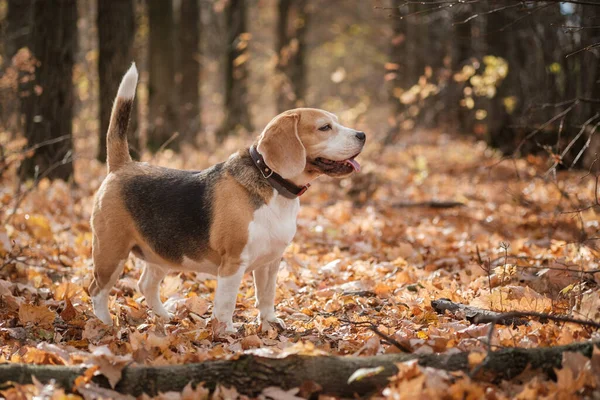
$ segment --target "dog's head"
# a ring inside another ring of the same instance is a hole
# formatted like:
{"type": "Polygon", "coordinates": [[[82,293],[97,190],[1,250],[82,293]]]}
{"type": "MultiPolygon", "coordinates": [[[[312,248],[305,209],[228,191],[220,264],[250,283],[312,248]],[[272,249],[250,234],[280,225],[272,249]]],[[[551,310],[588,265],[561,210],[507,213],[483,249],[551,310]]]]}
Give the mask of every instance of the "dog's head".
{"type": "Polygon", "coordinates": [[[300,108],[287,111],[275,117],[267,126],[259,137],[257,149],[264,159],[266,164],[285,179],[297,177],[304,173],[311,175],[324,174],[335,177],[343,177],[360,170],[360,166],[354,158],[362,151],[366,138],[364,133],[341,125],[335,115],[323,110],[307,108],[300,108]]]}

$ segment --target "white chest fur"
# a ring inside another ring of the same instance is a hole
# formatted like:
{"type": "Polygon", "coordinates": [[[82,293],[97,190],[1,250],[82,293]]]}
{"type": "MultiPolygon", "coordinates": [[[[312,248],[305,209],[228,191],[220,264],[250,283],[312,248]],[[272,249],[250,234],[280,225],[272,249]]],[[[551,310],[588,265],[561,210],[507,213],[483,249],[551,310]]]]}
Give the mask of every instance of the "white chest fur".
{"type": "Polygon", "coordinates": [[[253,219],[249,226],[249,233],[248,242],[243,252],[242,257],[247,263],[247,270],[252,270],[260,267],[269,262],[275,261],[281,257],[285,249],[291,242],[296,232],[296,221],[299,208],[299,199],[288,199],[276,194],[268,204],[264,205],[257,209],[254,213],[253,219]]]}

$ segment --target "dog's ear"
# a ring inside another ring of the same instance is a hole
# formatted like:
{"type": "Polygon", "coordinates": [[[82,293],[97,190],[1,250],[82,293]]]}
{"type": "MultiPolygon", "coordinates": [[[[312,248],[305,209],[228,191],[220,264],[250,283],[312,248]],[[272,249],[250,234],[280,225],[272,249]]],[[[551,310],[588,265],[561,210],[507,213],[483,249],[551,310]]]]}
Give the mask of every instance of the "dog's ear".
{"type": "Polygon", "coordinates": [[[288,179],[299,175],[305,169],[306,163],[306,152],[298,134],[298,124],[300,117],[297,113],[278,115],[267,126],[259,138],[257,149],[264,159],[266,164],[285,179],[288,179]]]}

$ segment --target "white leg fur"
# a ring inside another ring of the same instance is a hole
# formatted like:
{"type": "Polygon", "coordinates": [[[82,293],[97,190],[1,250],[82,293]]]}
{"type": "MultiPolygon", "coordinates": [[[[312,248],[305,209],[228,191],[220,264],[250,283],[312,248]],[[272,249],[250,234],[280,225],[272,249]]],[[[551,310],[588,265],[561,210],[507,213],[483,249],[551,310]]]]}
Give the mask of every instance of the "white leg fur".
{"type": "Polygon", "coordinates": [[[224,323],[225,325],[226,332],[235,332],[232,319],[236,303],[237,295],[246,267],[242,265],[238,269],[235,274],[226,277],[218,276],[217,281],[217,285],[214,302],[213,315],[220,323],[224,323]]]}
{"type": "Polygon", "coordinates": [[[93,312],[104,324],[108,325],[112,325],[112,320],[108,305],[109,299],[109,294],[111,290],[116,282],[122,271],[126,260],[122,260],[111,276],[109,283],[105,287],[94,296],[92,296],[93,312]]]}
{"type": "Polygon", "coordinates": [[[138,286],[141,292],[145,297],[148,305],[157,317],[167,320],[172,318],[171,314],[165,309],[160,297],[160,285],[167,273],[168,272],[156,264],[146,263],[144,270],[138,282],[138,286]]]}
{"type": "Polygon", "coordinates": [[[261,324],[264,331],[267,327],[265,322],[273,322],[285,328],[284,322],[280,319],[276,317],[274,304],[276,291],[276,284],[280,261],[278,260],[259,269],[253,271],[256,295],[256,306],[259,308],[261,324]]]}

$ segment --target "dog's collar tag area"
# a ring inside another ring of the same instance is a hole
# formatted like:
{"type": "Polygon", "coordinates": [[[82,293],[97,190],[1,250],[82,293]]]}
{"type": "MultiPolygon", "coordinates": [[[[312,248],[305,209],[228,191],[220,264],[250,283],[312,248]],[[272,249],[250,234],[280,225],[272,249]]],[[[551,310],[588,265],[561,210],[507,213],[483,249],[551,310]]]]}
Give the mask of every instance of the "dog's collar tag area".
{"type": "Polygon", "coordinates": [[[250,155],[253,162],[261,174],[274,189],[281,195],[289,199],[294,199],[300,196],[306,192],[310,186],[310,184],[303,186],[298,186],[283,178],[269,167],[265,162],[263,157],[257,150],[255,146],[251,146],[249,150],[250,155]]]}

